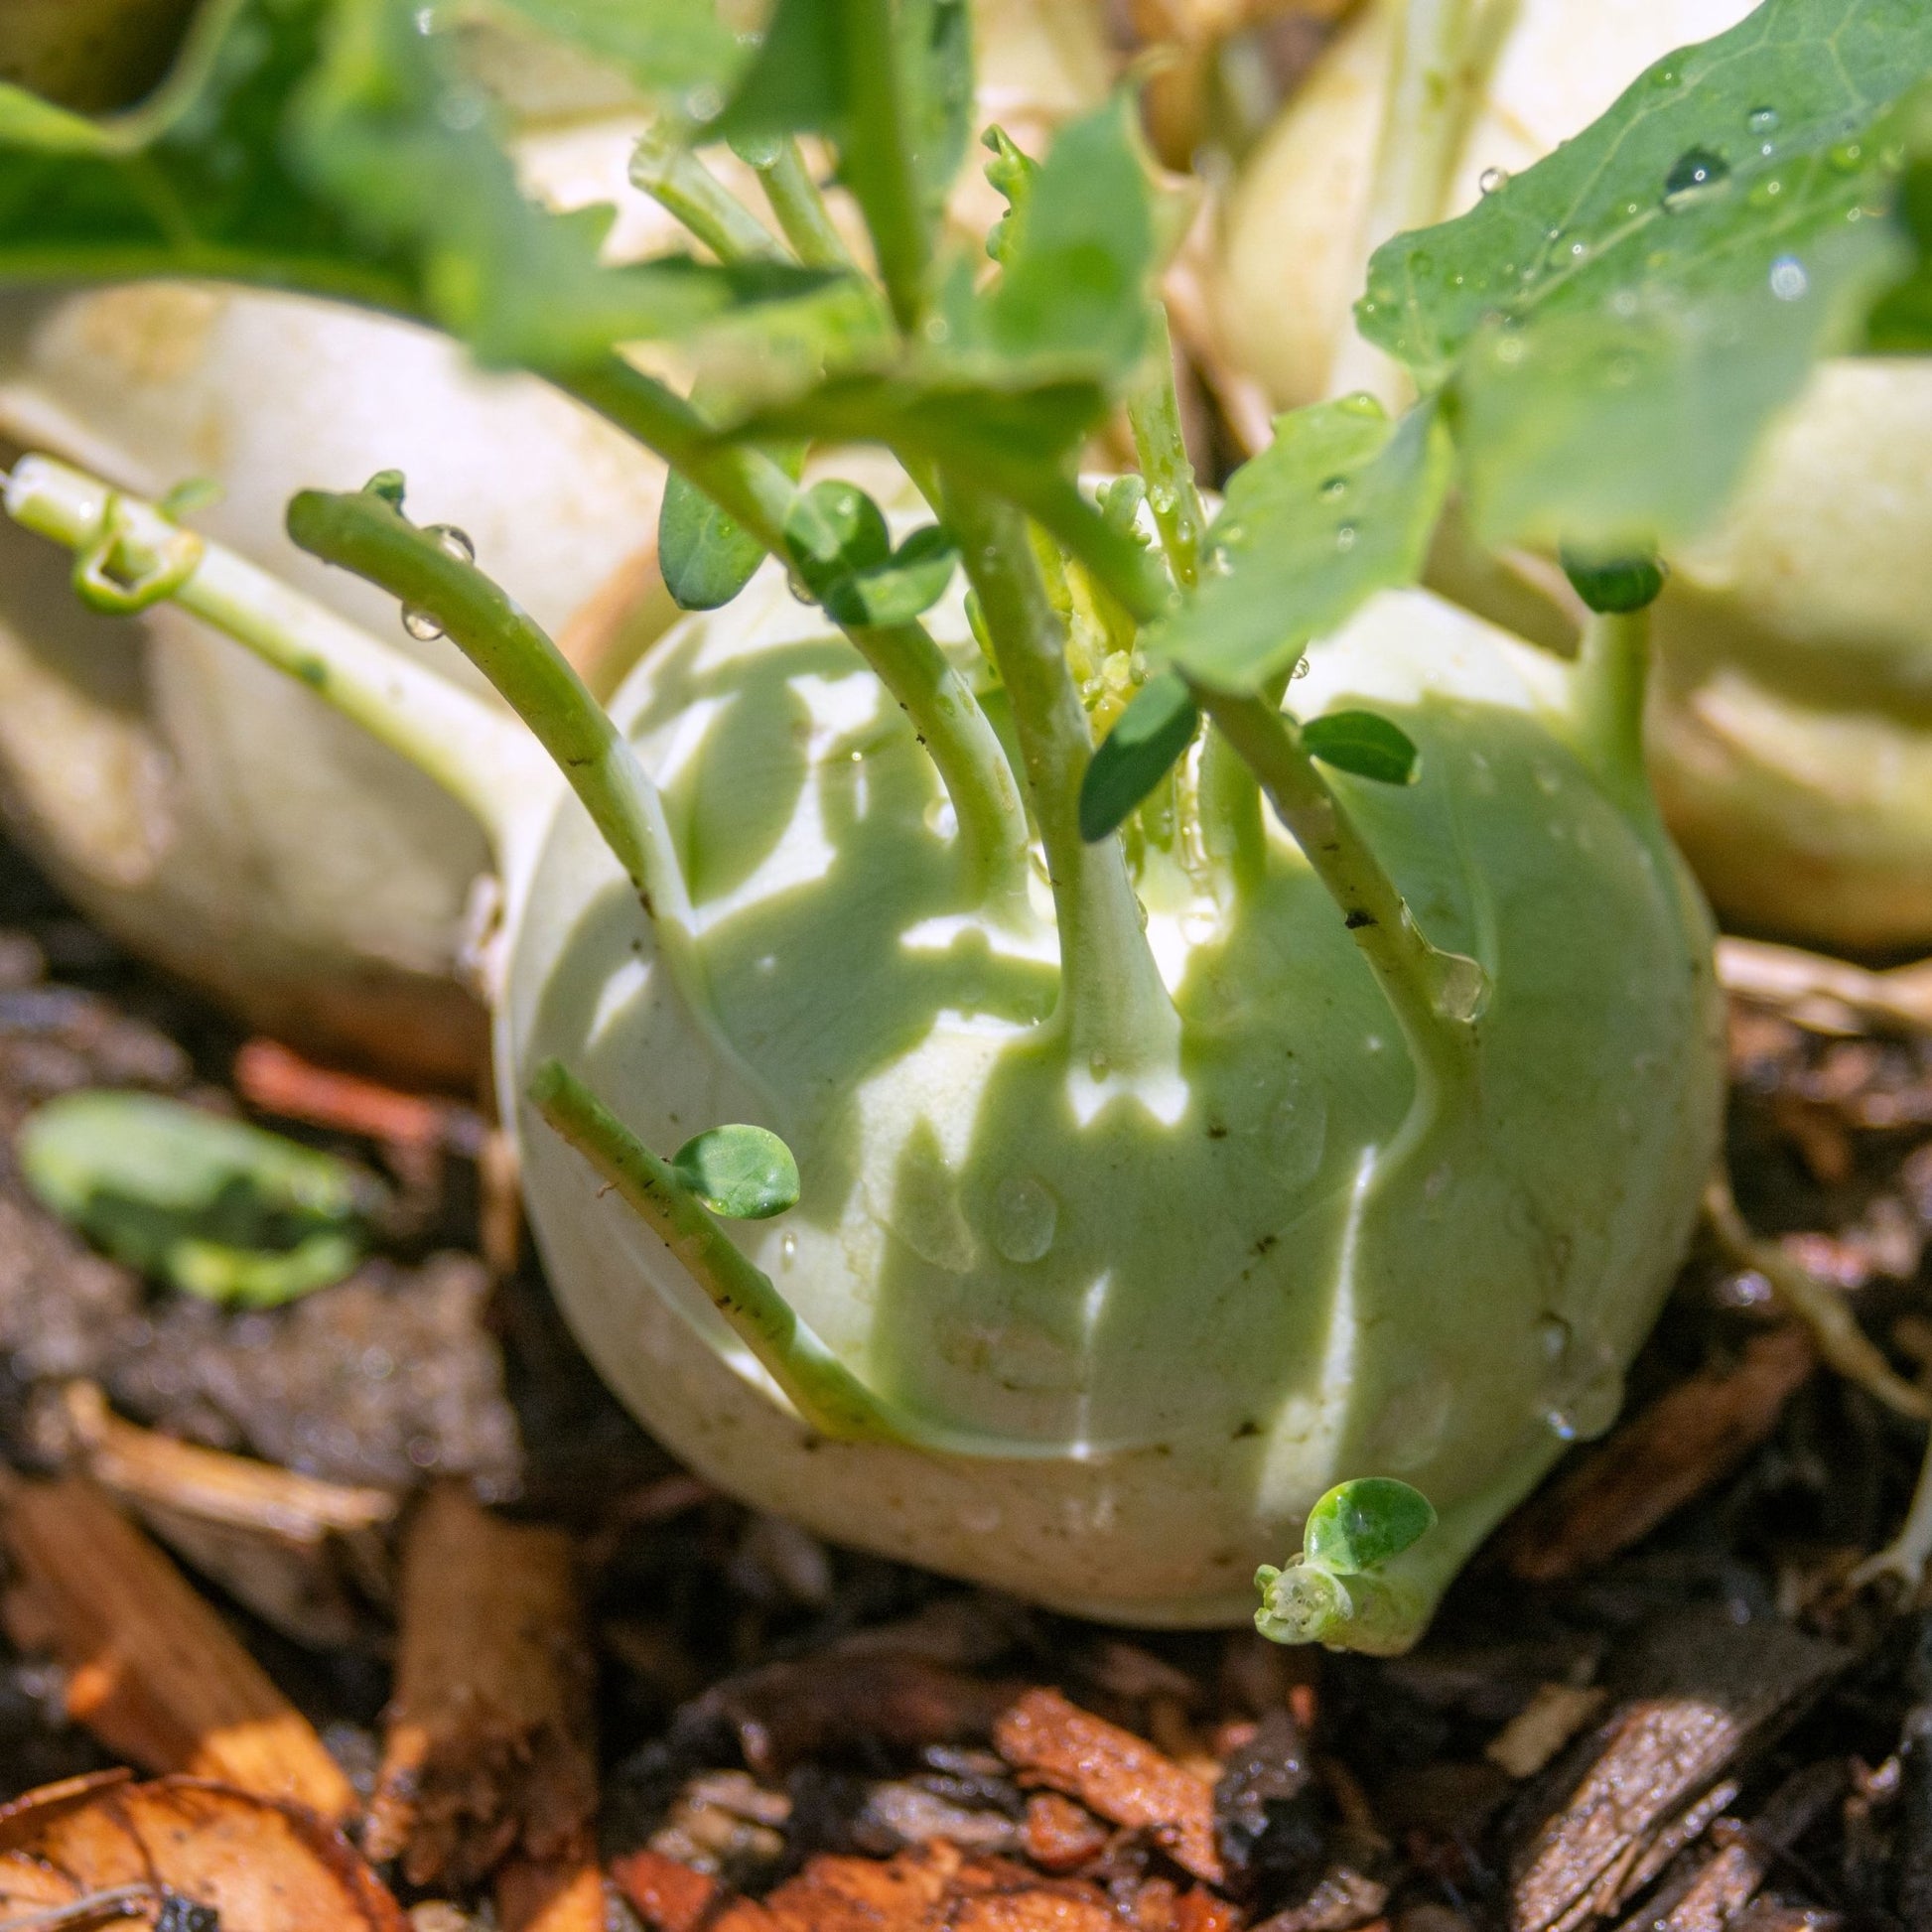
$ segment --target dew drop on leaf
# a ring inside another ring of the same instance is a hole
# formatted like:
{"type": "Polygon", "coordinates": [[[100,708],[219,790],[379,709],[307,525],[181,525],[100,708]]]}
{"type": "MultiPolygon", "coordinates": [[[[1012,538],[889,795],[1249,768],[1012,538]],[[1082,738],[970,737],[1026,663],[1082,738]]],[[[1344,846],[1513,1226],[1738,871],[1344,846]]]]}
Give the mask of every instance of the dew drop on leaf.
{"type": "Polygon", "coordinates": [[[1357,536],[1355,525],[1348,523],[1343,523],[1336,528],[1334,539],[1335,548],[1338,552],[1345,553],[1353,549],[1357,536]]]}
{"type": "Polygon", "coordinates": [[[1338,499],[1346,493],[1349,486],[1347,479],[1341,476],[1331,476],[1319,484],[1319,494],[1323,499],[1332,500],[1338,499]]]}
{"type": "Polygon", "coordinates": [[[1033,1175],[1010,1174],[995,1188],[993,1241],[1000,1254],[1009,1261],[1022,1264],[1041,1260],[1051,1248],[1057,1228],[1057,1201],[1044,1185],[1033,1175]]]}
{"type": "Polygon", "coordinates": [[[1863,153],[1862,145],[1856,142],[1844,142],[1833,145],[1827,152],[1827,164],[1839,173],[1848,174],[1856,172],[1863,163],[1863,153]]]}
{"type": "Polygon", "coordinates": [[[401,615],[402,625],[408,635],[417,641],[427,643],[435,641],[445,635],[444,629],[432,615],[425,610],[405,606],[401,615]]]}
{"type": "Polygon", "coordinates": [[[1504,188],[1510,179],[1507,170],[1492,166],[1484,169],[1478,179],[1479,192],[1485,197],[1495,194],[1504,188]]]}
{"type": "Polygon", "coordinates": [[[1750,110],[1746,118],[1746,129],[1755,136],[1763,137],[1774,133],[1779,125],[1780,117],[1776,108],[1766,105],[1761,105],[1750,110]]]}
{"type": "Polygon", "coordinates": [[[1718,186],[1729,176],[1729,167],[1723,157],[1712,150],[1695,145],[1680,156],[1667,175],[1663,191],[1663,204],[1667,210],[1673,210],[1683,206],[1701,191],[1718,186]]]}

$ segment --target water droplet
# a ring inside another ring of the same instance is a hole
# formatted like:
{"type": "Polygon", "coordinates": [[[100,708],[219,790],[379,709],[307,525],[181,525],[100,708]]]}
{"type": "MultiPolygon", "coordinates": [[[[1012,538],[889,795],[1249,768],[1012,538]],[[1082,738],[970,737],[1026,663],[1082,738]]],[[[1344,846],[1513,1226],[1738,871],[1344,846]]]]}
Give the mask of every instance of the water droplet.
{"type": "Polygon", "coordinates": [[[1769,176],[1754,182],[1746,198],[1747,205],[1758,209],[1774,206],[1782,195],[1783,183],[1781,177],[1769,176]]]}
{"type": "Polygon", "coordinates": [[[1751,134],[1761,137],[1774,133],[1779,126],[1780,116],[1776,108],[1766,105],[1761,105],[1750,110],[1746,118],[1746,127],[1751,134]]]}
{"type": "Polygon", "coordinates": [[[1217,542],[1224,546],[1231,546],[1239,543],[1245,538],[1245,527],[1237,523],[1222,526],[1217,532],[1217,542]]]}
{"type": "Polygon", "coordinates": [[[1167,483],[1157,483],[1149,489],[1148,502],[1157,515],[1166,515],[1174,509],[1177,499],[1174,488],[1167,483]]]}
{"type": "Polygon", "coordinates": [[[1551,1404],[1542,1420],[1562,1442],[1589,1441],[1603,1434],[1612,1425],[1622,1405],[1624,1389],[1622,1376],[1613,1364],[1606,1363],[1551,1404]]]}
{"type": "Polygon", "coordinates": [[[1506,170],[1494,166],[1483,169],[1478,179],[1479,192],[1486,197],[1499,192],[1507,185],[1510,178],[1506,170]]]}
{"type": "Polygon", "coordinates": [[[1382,406],[1376,397],[1365,391],[1353,391],[1339,399],[1335,406],[1346,414],[1363,417],[1381,417],[1384,413],[1382,406]]]}
{"type": "Polygon", "coordinates": [[[1788,302],[1800,300],[1807,294],[1809,287],[1809,275],[1802,262],[1796,256],[1784,255],[1774,260],[1769,273],[1769,287],[1775,299],[1788,302]]]}
{"type": "Polygon", "coordinates": [[[1546,1359],[1553,1365],[1562,1361],[1571,1346],[1572,1332],[1570,1323],[1559,1315],[1553,1313],[1545,1316],[1538,1322],[1537,1333],[1538,1341],[1546,1359]]]}
{"type": "Polygon", "coordinates": [[[1326,1141],[1327,1107],[1321,1088],[1304,1076],[1299,1066],[1291,1063],[1285,1087],[1272,1112],[1268,1130],[1271,1161],[1278,1185],[1292,1191],[1311,1184],[1321,1166],[1326,1141]]]}
{"type": "Polygon", "coordinates": [[[1097,1049],[1088,1054],[1088,1066],[1091,1077],[1096,1080],[1103,1080],[1107,1077],[1111,1063],[1106,1051],[1097,1049]]]}
{"type": "Polygon", "coordinates": [[[780,1257],[782,1264],[788,1267],[795,1261],[797,1250],[797,1238],[795,1232],[788,1231],[781,1237],[780,1248],[780,1257]]]}
{"type": "Polygon", "coordinates": [[[409,636],[420,642],[427,643],[435,641],[445,635],[444,629],[432,615],[426,611],[415,607],[405,606],[402,611],[401,620],[403,627],[409,636]]]}
{"type": "Polygon", "coordinates": [[[1681,71],[1673,65],[1667,62],[1653,69],[1650,76],[1651,84],[1660,90],[1675,89],[1681,82],[1681,71]]]}
{"type": "Polygon", "coordinates": [[[1827,161],[1829,166],[1839,173],[1846,174],[1857,172],[1863,163],[1864,151],[1859,142],[1843,142],[1833,145],[1827,152],[1827,161]]]}
{"type": "Polygon", "coordinates": [[[474,543],[466,531],[452,524],[425,525],[425,534],[431,536],[448,555],[467,564],[475,563],[476,551],[474,543]]]}
{"type": "Polygon", "coordinates": [[[1334,544],[1337,551],[1345,554],[1353,548],[1358,535],[1354,524],[1344,523],[1337,526],[1334,536],[1334,544]]]}
{"type": "Polygon", "coordinates": [[[1685,206],[1702,191],[1716,188],[1727,179],[1730,171],[1727,163],[1715,151],[1695,145],[1682,153],[1667,175],[1663,191],[1663,204],[1667,210],[1674,210],[1685,206]]]}
{"type": "Polygon", "coordinates": [[[1338,499],[1347,493],[1349,486],[1348,479],[1341,476],[1332,476],[1323,481],[1319,485],[1319,493],[1322,498],[1330,500],[1338,499]]]}
{"type": "Polygon", "coordinates": [[[707,82],[693,86],[684,95],[683,108],[692,121],[703,122],[715,119],[724,106],[722,91],[715,85],[707,82]]]}
{"type": "Polygon", "coordinates": [[[1304,679],[1310,675],[1312,667],[1309,658],[1305,655],[1297,660],[1291,672],[1291,680],[1297,680],[1304,679]]]}
{"type": "Polygon", "coordinates": [[[1052,1247],[1057,1225],[1057,1202],[1042,1182],[1029,1174],[1009,1174],[995,1189],[993,1241],[1000,1254],[1012,1263],[1030,1263],[1041,1259],[1052,1247]]]}
{"type": "Polygon", "coordinates": [[[1489,994],[1489,978],[1478,961],[1468,956],[1440,950],[1433,961],[1435,981],[1432,991],[1432,1005],[1445,1019],[1470,1024],[1479,1018],[1486,1006],[1489,994]]]}
{"type": "Polygon", "coordinates": [[[788,571],[786,577],[786,587],[789,594],[798,604],[809,606],[815,605],[816,601],[801,577],[794,571],[788,571]]]}
{"type": "Polygon", "coordinates": [[[1180,933],[1190,946],[1200,946],[1211,940],[1219,929],[1219,913],[1210,905],[1196,904],[1188,908],[1181,916],[1179,922],[1180,933]]]}
{"type": "Polygon", "coordinates": [[[949,797],[940,796],[931,801],[924,810],[923,819],[927,829],[942,839],[951,839],[958,830],[957,813],[949,797]]]}

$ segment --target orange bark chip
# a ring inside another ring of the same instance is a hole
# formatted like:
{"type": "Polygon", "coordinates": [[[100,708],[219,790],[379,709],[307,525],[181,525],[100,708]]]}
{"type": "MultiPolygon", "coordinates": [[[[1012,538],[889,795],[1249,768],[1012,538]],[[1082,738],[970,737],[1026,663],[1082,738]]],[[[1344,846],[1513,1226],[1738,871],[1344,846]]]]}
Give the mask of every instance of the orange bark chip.
{"type": "Polygon", "coordinates": [[[1135,1734],[1078,1709],[1054,1690],[1039,1688],[1028,1692],[996,1722],[993,1739],[1002,1756],[1030,1782],[1044,1784],[1076,1798],[1101,1817],[1145,1833],[1184,1869],[1208,1883],[1221,1883],[1225,1871],[1214,1840],[1212,1787],[1135,1734]]]}

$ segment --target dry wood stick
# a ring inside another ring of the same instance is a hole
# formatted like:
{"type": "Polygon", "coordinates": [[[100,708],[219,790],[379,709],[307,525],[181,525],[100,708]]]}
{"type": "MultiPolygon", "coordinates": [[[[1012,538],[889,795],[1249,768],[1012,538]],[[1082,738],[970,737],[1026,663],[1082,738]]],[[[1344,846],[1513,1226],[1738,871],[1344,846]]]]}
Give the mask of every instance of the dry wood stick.
{"type": "Polygon", "coordinates": [[[69,1475],[56,1482],[10,1481],[0,1491],[8,1545],[19,1574],[7,1606],[9,1625],[25,1647],[54,1649],[69,1669],[68,1711],[114,1752],[151,1772],[182,1772],[223,1780],[257,1796],[295,1800],[334,1822],[355,1810],[354,1792],[306,1720],[287,1702],[213,1609],[194,1590],[168,1558],[87,1479],[69,1475]]]}

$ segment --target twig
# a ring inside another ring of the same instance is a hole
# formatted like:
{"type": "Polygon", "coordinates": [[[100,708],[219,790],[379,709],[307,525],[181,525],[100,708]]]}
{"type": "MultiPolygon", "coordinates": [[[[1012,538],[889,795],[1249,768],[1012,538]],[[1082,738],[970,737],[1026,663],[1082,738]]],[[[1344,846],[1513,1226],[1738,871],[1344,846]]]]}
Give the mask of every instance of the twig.
{"type": "Polygon", "coordinates": [[[1902,1415],[1921,1421],[1932,1420],[1932,1396],[1896,1374],[1860,1326],[1839,1293],[1807,1270],[1777,1242],[1753,1234],[1737,1209],[1727,1176],[1721,1170],[1708,1184],[1704,1203],[1707,1220],[1722,1250],[1734,1265],[1760,1273],[1789,1311],[1809,1326],[1822,1357],[1833,1369],[1902,1415]]]}
{"type": "Polygon", "coordinates": [[[1811,1030],[1836,1035],[1862,1033],[1873,1025],[1912,1034],[1932,1032],[1932,961],[1877,972],[1797,948],[1725,936],[1717,943],[1719,981],[1727,992],[1811,1030]]]}
{"type": "Polygon", "coordinates": [[[395,1697],[386,1718],[383,1759],[364,1845],[375,1860],[400,1858],[411,1884],[474,1882],[514,1851],[540,1863],[573,1853],[596,1808],[597,1779],[591,1743],[590,1665],[569,1541],[553,1529],[510,1524],[481,1508],[462,1483],[444,1482],[430,1492],[410,1528],[404,1556],[395,1697]]]}
{"type": "Polygon", "coordinates": [[[23,1581],[6,1604],[9,1628],[23,1647],[54,1649],[69,1669],[67,1709],[111,1750],[148,1770],[218,1778],[256,1795],[302,1803],[329,1820],[342,1821],[356,1809],[353,1791],[307,1722],[284,1698],[210,1606],[191,1587],[172,1563],[86,1478],[71,1475],[55,1482],[10,1480],[0,1492],[7,1542],[23,1581]]]}

